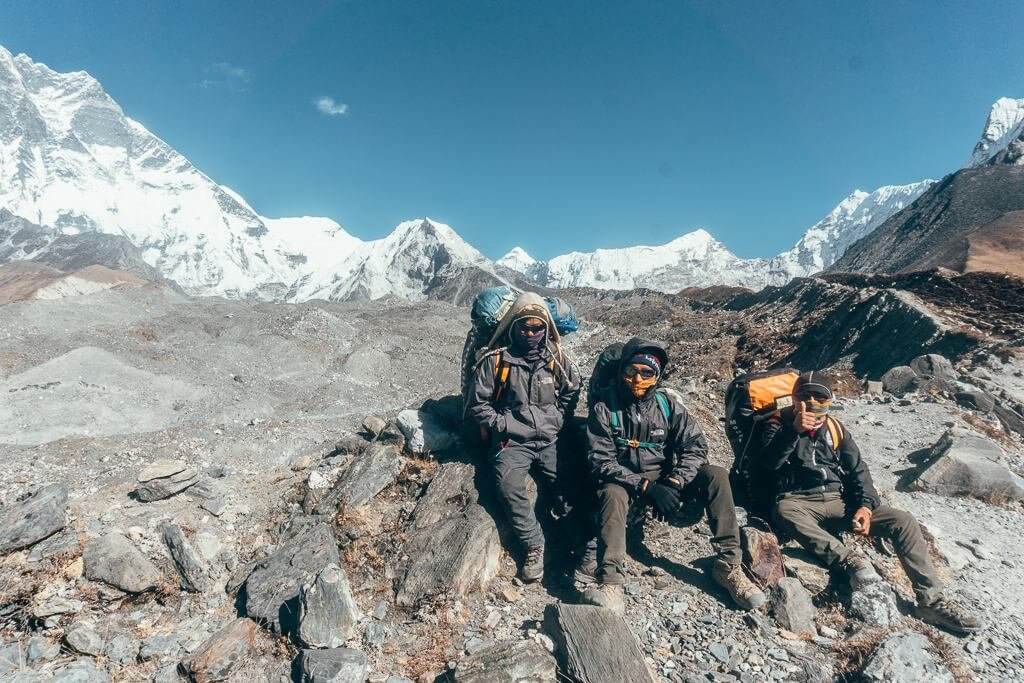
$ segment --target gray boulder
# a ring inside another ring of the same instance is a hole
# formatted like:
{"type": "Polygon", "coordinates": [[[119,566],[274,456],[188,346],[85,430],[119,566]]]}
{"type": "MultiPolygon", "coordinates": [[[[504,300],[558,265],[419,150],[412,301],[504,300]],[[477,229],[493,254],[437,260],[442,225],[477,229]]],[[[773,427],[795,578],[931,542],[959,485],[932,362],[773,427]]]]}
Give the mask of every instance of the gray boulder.
{"type": "Polygon", "coordinates": [[[311,648],[339,648],[354,635],[354,627],[361,617],[359,608],[352,596],[349,581],[343,569],[336,564],[328,564],[310,584],[304,585],[300,594],[298,635],[301,642],[311,648]]]}
{"type": "Polygon", "coordinates": [[[534,640],[503,641],[483,648],[459,662],[454,675],[455,683],[556,683],[557,679],[555,658],[542,646],[534,640]]]}
{"type": "Polygon", "coordinates": [[[182,460],[159,460],[146,467],[138,476],[138,485],[134,492],[139,501],[150,502],[170,497],[198,483],[199,475],[196,469],[188,467],[182,460]]]}
{"type": "Polygon", "coordinates": [[[915,358],[910,362],[910,366],[918,376],[931,380],[937,380],[948,383],[953,384],[957,381],[957,374],[951,362],[942,355],[933,353],[919,356],[915,358]]]}
{"type": "Polygon", "coordinates": [[[897,605],[896,596],[892,588],[887,582],[878,581],[861,586],[854,591],[851,597],[850,614],[870,626],[881,627],[888,627],[900,621],[902,617],[897,605]]]}
{"type": "Polygon", "coordinates": [[[30,663],[51,661],[60,655],[61,646],[59,642],[53,642],[42,636],[34,636],[29,639],[25,652],[26,662],[30,663]]]}
{"type": "Polygon", "coordinates": [[[181,641],[182,639],[179,633],[174,632],[170,633],[165,633],[155,634],[147,638],[142,642],[138,656],[140,661],[161,660],[173,657],[177,657],[182,648],[181,641]]]}
{"type": "Polygon", "coordinates": [[[188,675],[191,680],[200,683],[215,681],[228,680],[234,667],[252,651],[258,629],[257,624],[248,618],[240,618],[233,621],[206,640],[193,655],[181,662],[180,669],[188,675]]]}
{"type": "Polygon", "coordinates": [[[53,484],[41,488],[25,499],[0,509],[0,554],[8,553],[28,547],[51,536],[64,528],[67,505],[67,488],[62,484],[53,484]]]}
{"type": "Polygon", "coordinates": [[[110,683],[111,677],[104,669],[100,668],[91,660],[77,660],[66,666],[57,670],[52,674],[51,683],[110,683]]]}
{"type": "Polygon", "coordinates": [[[992,412],[996,404],[994,397],[981,389],[969,388],[957,392],[954,396],[961,407],[987,414],[992,412]]]}
{"type": "Polygon", "coordinates": [[[125,665],[133,663],[137,660],[140,648],[140,642],[124,634],[118,634],[111,639],[107,644],[105,648],[104,653],[109,660],[116,664],[125,665]]]}
{"type": "Polygon", "coordinates": [[[1024,500],[1024,479],[1009,470],[1005,463],[1001,449],[989,439],[971,431],[955,427],[948,430],[933,447],[929,457],[929,464],[909,485],[910,489],[950,496],[969,496],[988,501],[1024,500]]]}
{"type": "Polygon", "coordinates": [[[104,644],[103,639],[99,636],[91,625],[83,623],[76,623],[71,626],[65,634],[65,641],[69,648],[76,652],[87,655],[93,656],[97,656],[103,653],[104,649],[104,644]]]}
{"type": "Polygon", "coordinates": [[[450,449],[458,444],[458,437],[449,429],[432,413],[422,410],[410,410],[402,410],[398,415],[396,422],[405,437],[406,450],[414,454],[424,454],[442,452],[450,449]]]}
{"type": "Polygon", "coordinates": [[[460,463],[447,463],[440,468],[412,514],[412,531],[403,551],[408,558],[400,568],[396,602],[403,606],[414,606],[428,598],[445,593],[462,596],[485,587],[498,572],[501,552],[500,538],[492,517],[476,502],[477,496],[473,482],[473,467],[460,463]]]}
{"type": "Polygon", "coordinates": [[[603,683],[607,681],[629,681],[633,683],[653,683],[656,679],[648,667],[643,653],[636,638],[622,617],[603,607],[558,603],[547,607],[545,614],[545,631],[554,637],[564,673],[580,683],[603,683]]]}
{"type": "Polygon", "coordinates": [[[66,528],[65,529],[35,544],[31,549],[28,556],[29,562],[38,562],[58,554],[69,553],[73,555],[79,554],[80,544],[78,533],[74,529],[66,528]]]}
{"type": "Polygon", "coordinates": [[[210,586],[210,580],[208,567],[195,550],[180,527],[175,524],[164,524],[161,530],[163,539],[168,549],[174,564],[178,571],[182,588],[191,592],[205,592],[210,586]]]}
{"type": "Polygon", "coordinates": [[[922,381],[915,371],[909,366],[897,366],[892,368],[882,375],[881,380],[883,387],[885,391],[896,396],[900,397],[918,390],[921,385],[922,381]]]}
{"type": "Polygon", "coordinates": [[[355,457],[343,470],[336,481],[333,489],[320,500],[315,509],[318,514],[331,514],[337,511],[338,506],[356,507],[366,503],[396,479],[403,465],[400,449],[394,444],[375,442],[363,453],[355,457]]]}
{"type": "Polygon", "coordinates": [[[155,565],[121,534],[114,532],[87,543],[84,552],[85,577],[95,581],[100,581],[126,592],[139,593],[154,589],[162,578],[160,572],[155,565]]]}
{"type": "Polygon", "coordinates": [[[863,679],[870,681],[898,681],[902,683],[952,683],[954,679],[951,673],[929,650],[929,641],[924,635],[910,631],[892,635],[882,642],[871,656],[862,672],[863,679]]]}
{"type": "Polygon", "coordinates": [[[785,548],[783,552],[783,561],[787,574],[797,579],[812,596],[822,592],[828,587],[830,580],[829,570],[815,557],[801,548],[785,548]]]}
{"type": "Polygon", "coordinates": [[[22,669],[25,660],[24,653],[19,642],[12,642],[10,643],[0,643],[0,677],[4,677],[22,669]]]}
{"type": "Polygon", "coordinates": [[[771,592],[771,613],[781,627],[799,635],[813,636],[816,632],[814,619],[816,612],[811,596],[797,578],[786,577],[779,580],[771,592]]]}
{"type": "Polygon", "coordinates": [[[369,672],[369,667],[366,656],[361,651],[345,648],[314,650],[307,649],[300,652],[297,666],[301,683],[364,683],[369,672]]]}
{"type": "Polygon", "coordinates": [[[328,564],[341,565],[336,542],[330,528],[325,524],[319,523],[293,536],[285,542],[271,555],[257,564],[245,581],[245,614],[270,628],[277,633],[291,633],[297,625],[299,605],[299,594],[303,585],[310,583],[328,564]]]}

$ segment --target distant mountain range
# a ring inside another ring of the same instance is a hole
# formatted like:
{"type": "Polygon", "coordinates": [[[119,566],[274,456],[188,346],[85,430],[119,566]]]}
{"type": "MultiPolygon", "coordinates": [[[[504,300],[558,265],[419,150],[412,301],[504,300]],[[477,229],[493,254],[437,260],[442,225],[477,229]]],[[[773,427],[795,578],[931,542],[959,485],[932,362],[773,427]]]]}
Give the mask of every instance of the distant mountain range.
{"type": "MultiPolygon", "coordinates": [[[[258,214],[239,194],[209,178],[169,145],[127,116],[95,79],[85,72],[58,73],[22,54],[15,56],[0,46],[0,261],[31,260],[66,270],[82,268],[88,259],[147,277],[164,277],[191,294],[284,301],[374,299],[390,295],[416,300],[440,291],[463,297],[456,282],[514,281],[543,287],[648,288],[672,292],[691,286],[733,285],[759,289],[847,262],[851,268],[872,267],[878,260],[863,243],[934,191],[933,181],[883,187],[871,192],[855,191],[806,233],[791,250],[767,259],[740,259],[705,230],[696,230],[660,246],[576,252],[538,262],[519,247],[492,263],[448,226],[426,218],[403,222],[384,239],[363,242],[330,219],[311,217],[269,219],[258,214]]],[[[1015,165],[1023,152],[1024,100],[999,99],[971,159],[971,166],[1015,165]]]]}

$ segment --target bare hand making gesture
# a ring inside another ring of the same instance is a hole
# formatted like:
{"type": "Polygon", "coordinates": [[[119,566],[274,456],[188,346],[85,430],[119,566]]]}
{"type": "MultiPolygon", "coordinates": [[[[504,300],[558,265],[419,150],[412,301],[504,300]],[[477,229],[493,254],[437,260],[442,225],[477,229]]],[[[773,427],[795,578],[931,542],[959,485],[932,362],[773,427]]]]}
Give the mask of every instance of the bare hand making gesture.
{"type": "Polygon", "coordinates": [[[800,401],[795,405],[793,427],[797,433],[803,433],[815,430],[819,428],[823,421],[815,414],[806,410],[805,401],[800,401]]]}

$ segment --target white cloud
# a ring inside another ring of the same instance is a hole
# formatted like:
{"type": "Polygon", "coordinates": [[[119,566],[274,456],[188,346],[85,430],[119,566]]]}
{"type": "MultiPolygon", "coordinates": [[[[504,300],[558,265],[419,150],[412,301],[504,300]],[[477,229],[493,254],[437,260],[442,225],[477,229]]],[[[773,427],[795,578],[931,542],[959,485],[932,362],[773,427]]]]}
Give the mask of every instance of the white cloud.
{"type": "Polygon", "coordinates": [[[334,98],[329,96],[322,96],[314,100],[314,105],[318,111],[325,115],[333,117],[344,115],[348,112],[348,105],[340,102],[336,102],[334,98]]]}
{"type": "Polygon", "coordinates": [[[232,91],[244,91],[246,87],[253,79],[251,72],[247,69],[227,62],[216,62],[206,66],[202,69],[206,77],[199,82],[200,87],[207,88],[222,87],[232,91]]]}

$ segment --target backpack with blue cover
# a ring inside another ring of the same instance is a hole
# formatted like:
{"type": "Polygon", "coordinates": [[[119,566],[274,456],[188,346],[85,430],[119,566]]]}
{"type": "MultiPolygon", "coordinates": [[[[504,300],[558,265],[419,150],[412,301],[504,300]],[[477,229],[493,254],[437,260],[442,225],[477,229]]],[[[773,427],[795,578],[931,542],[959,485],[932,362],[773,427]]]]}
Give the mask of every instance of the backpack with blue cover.
{"type": "MultiPolygon", "coordinates": [[[[477,359],[481,351],[488,347],[499,324],[514,304],[519,292],[508,286],[499,286],[483,289],[474,300],[471,310],[472,325],[465,342],[461,360],[461,386],[463,398],[467,397],[477,359]]],[[[560,297],[544,297],[555,326],[560,335],[570,334],[578,330],[579,322],[575,311],[571,304],[560,297]]],[[[504,379],[498,376],[498,387],[504,379]]]]}

